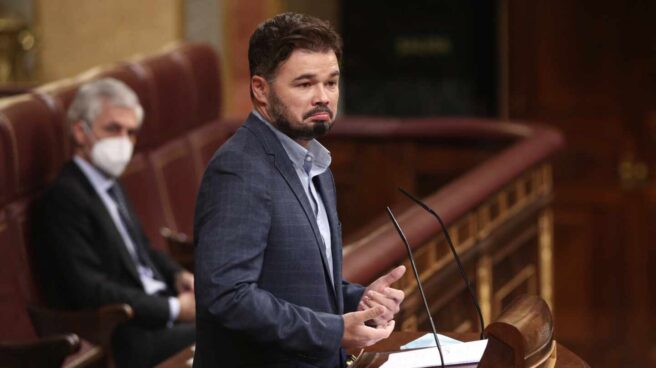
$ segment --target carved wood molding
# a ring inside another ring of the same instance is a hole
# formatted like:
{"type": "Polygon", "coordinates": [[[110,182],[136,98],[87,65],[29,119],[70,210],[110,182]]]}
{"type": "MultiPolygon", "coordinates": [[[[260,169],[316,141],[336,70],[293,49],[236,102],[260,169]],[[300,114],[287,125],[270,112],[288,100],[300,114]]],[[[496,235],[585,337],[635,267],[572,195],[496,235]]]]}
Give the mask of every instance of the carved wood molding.
{"type": "MultiPolygon", "coordinates": [[[[483,208],[481,215],[488,231],[498,224],[488,223],[498,217],[487,219],[486,207],[479,207],[492,199],[516,210],[516,206],[510,206],[516,196],[531,198],[551,191],[551,168],[542,164],[564,144],[562,136],[554,130],[540,126],[529,126],[507,123],[493,123],[482,120],[461,120],[435,119],[431,121],[412,121],[357,119],[348,118],[336,123],[334,135],[343,138],[364,136],[405,138],[468,137],[515,140],[515,143],[424,199],[431,206],[439,211],[446,225],[451,227],[464,218],[476,208],[483,208]],[[507,190],[513,195],[496,195],[507,190]]],[[[367,283],[405,258],[403,246],[389,223],[375,229],[363,237],[347,245],[344,257],[344,277],[355,282],[367,283]]],[[[418,248],[440,233],[431,219],[421,216],[423,209],[411,208],[397,216],[406,233],[413,248],[418,248]]]]}
{"type": "MultiPolygon", "coordinates": [[[[505,123],[493,123],[469,119],[456,120],[442,119],[404,121],[386,120],[375,123],[373,119],[356,118],[339,124],[332,137],[340,138],[369,137],[373,139],[429,139],[443,137],[458,139],[475,137],[509,142],[509,146],[424,199],[428,204],[439,212],[447,225],[455,247],[463,259],[466,268],[473,277],[484,316],[487,322],[502,310],[503,304],[521,288],[530,293],[540,293],[552,305],[552,258],[550,254],[553,225],[547,208],[552,196],[553,186],[552,169],[548,159],[564,144],[560,134],[548,128],[505,123]],[[513,275],[494,275],[501,262],[521,262],[512,268],[513,275]]],[[[429,294],[434,314],[438,314],[464,292],[451,278],[457,273],[443,235],[438,226],[418,208],[411,207],[397,216],[414,250],[422,281],[429,294]]],[[[385,223],[345,246],[344,257],[344,274],[346,279],[366,284],[398,264],[409,266],[402,244],[390,224],[385,223]]],[[[400,327],[405,330],[418,328],[426,320],[422,306],[418,301],[417,288],[413,275],[409,272],[395,285],[404,290],[407,296],[400,317],[400,327]]],[[[452,321],[453,328],[463,328],[474,325],[469,317],[452,321]]]]}

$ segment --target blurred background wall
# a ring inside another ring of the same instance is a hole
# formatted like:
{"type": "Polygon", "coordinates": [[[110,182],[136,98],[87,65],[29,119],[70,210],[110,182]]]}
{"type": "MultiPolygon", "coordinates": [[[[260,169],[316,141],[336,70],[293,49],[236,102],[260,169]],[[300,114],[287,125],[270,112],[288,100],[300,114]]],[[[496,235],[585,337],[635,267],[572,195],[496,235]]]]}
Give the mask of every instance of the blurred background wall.
{"type": "Polygon", "coordinates": [[[404,1],[336,0],[315,1],[305,0],[0,0],[0,80],[5,88],[42,83],[74,75],[90,67],[127,58],[135,54],[154,52],[175,41],[203,41],[213,44],[221,56],[226,117],[242,118],[250,109],[246,50],[251,32],[265,18],[285,10],[301,11],[329,20],[340,29],[344,42],[342,113],[388,116],[434,115],[472,115],[554,125],[564,132],[569,145],[555,162],[555,314],[558,340],[597,367],[656,366],[656,246],[656,149],[656,2],[652,0],[615,1],[611,0],[408,0],[404,1]]]}

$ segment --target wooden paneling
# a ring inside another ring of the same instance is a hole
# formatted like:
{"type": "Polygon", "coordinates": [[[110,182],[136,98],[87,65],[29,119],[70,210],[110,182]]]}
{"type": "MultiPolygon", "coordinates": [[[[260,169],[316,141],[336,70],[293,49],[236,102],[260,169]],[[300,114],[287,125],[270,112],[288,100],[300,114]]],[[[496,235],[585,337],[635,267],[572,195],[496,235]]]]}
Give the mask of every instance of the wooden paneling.
{"type": "Polygon", "coordinates": [[[247,1],[235,0],[221,0],[223,18],[221,20],[223,27],[222,32],[225,48],[222,52],[225,56],[223,89],[228,92],[224,94],[226,107],[223,117],[243,119],[252,109],[250,98],[250,75],[248,63],[248,48],[250,37],[259,24],[274,15],[282,11],[282,0],[251,0],[247,1]]]}
{"type": "MultiPolygon", "coordinates": [[[[553,306],[553,245],[552,212],[548,207],[552,197],[552,169],[548,163],[535,164],[526,171],[521,171],[511,180],[470,208],[449,225],[449,232],[481,304],[484,317],[489,324],[516,297],[523,294],[540,295],[553,306]]],[[[379,217],[381,209],[390,204],[400,216],[412,203],[396,190],[400,186],[426,197],[438,192],[456,178],[465,176],[507,147],[498,141],[451,138],[383,138],[365,137],[358,139],[337,135],[327,137],[324,142],[333,154],[332,168],[338,189],[338,206],[345,233],[347,254],[370,240],[389,219],[379,217]]],[[[414,257],[437,328],[442,331],[479,331],[479,323],[477,313],[438,223],[431,218],[426,225],[432,235],[419,242],[411,227],[405,226],[411,246],[415,246],[414,257]]],[[[406,295],[397,323],[400,330],[427,330],[430,326],[409,261],[404,256],[400,262],[409,270],[395,286],[405,291],[406,295]]],[[[485,185],[482,181],[473,181],[459,188],[465,191],[472,186],[485,185]]],[[[428,215],[420,211],[415,221],[404,220],[412,223],[428,215]]]]}
{"type": "Polygon", "coordinates": [[[368,223],[382,212],[385,206],[398,203],[402,196],[398,191],[396,187],[403,187],[409,190],[414,190],[414,164],[416,156],[416,146],[407,142],[369,142],[365,140],[356,145],[352,143],[336,142],[334,147],[330,141],[330,151],[334,159],[331,166],[340,173],[335,175],[338,197],[338,203],[342,217],[343,231],[347,236],[368,223]],[[385,183],[383,186],[371,181],[374,177],[376,182],[385,183]]]}
{"type": "Polygon", "coordinates": [[[509,118],[545,122],[559,127],[568,141],[568,146],[555,162],[555,199],[554,208],[555,234],[555,318],[557,339],[578,353],[594,367],[641,366],[656,366],[656,322],[653,316],[655,268],[653,247],[655,203],[650,195],[655,189],[654,171],[656,167],[654,103],[656,95],[656,22],[656,2],[643,0],[623,2],[608,0],[539,0],[533,1],[505,0],[508,53],[503,57],[508,63],[508,108],[509,118]]]}
{"type": "MultiPolygon", "coordinates": [[[[528,191],[523,199],[516,202],[511,206],[502,206],[498,212],[489,212],[492,204],[505,201],[507,191],[502,191],[464,218],[459,225],[450,228],[450,232],[480,301],[486,324],[495,318],[519,295],[540,295],[549,301],[550,297],[543,292],[551,289],[551,260],[541,261],[544,254],[541,250],[541,237],[551,235],[549,227],[539,226],[544,217],[550,218],[549,210],[545,209],[550,197],[548,177],[528,191]],[[488,212],[485,216],[480,216],[481,212],[488,212]],[[461,237],[464,232],[469,234],[461,237]],[[547,279],[542,282],[546,274],[547,279]]],[[[434,319],[439,322],[439,329],[445,331],[477,331],[479,324],[471,299],[460,276],[442,235],[413,252],[428,297],[434,319]]],[[[430,328],[413,276],[407,273],[398,285],[406,291],[407,298],[402,307],[403,312],[400,317],[402,329],[410,330],[430,328]]],[[[535,181],[546,173],[545,166],[531,172],[519,181],[535,181]]],[[[411,266],[406,261],[406,268],[411,266]]]]}

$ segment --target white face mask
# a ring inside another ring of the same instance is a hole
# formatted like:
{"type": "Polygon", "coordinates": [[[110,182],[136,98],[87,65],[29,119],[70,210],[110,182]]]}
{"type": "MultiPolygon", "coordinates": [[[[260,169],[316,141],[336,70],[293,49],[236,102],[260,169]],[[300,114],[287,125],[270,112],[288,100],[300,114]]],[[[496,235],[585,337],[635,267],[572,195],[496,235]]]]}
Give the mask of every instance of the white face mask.
{"type": "Polygon", "coordinates": [[[128,137],[123,136],[121,137],[111,137],[98,140],[93,146],[91,150],[91,160],[94,165],[106,173],[114,177],[118,177],[122,174],[130,160],[132,155],[134,146],[128,137]]]}

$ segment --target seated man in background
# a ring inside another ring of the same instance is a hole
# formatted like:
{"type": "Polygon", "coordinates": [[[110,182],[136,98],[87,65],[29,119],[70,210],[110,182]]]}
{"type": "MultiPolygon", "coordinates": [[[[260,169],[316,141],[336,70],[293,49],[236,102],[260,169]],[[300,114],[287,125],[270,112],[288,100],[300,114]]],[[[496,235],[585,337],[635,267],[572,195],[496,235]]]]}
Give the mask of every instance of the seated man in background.
{"type": "Polygon", "coordinates": [[[164,254],[151,248],[123,190],[117,180],[130,160],[143,116],[143,110],[135,93],[122,82],[112,79],[101,79],[87,84],[80,88],[68,112],[70,130],[75,147],[73,159],[64,165],[53,185],[45,194],[40,206],[36,229],[39,247],[37,257],[43,264],[45,292],[54,306],[73,309],[94,308],[113,303],[126,303],[134,309],[134,319],[118,328],[112,340],[115,359],[120,367],[150,367],[192,343],[195,338],[195,315],[194,276],[164,254]]]}

